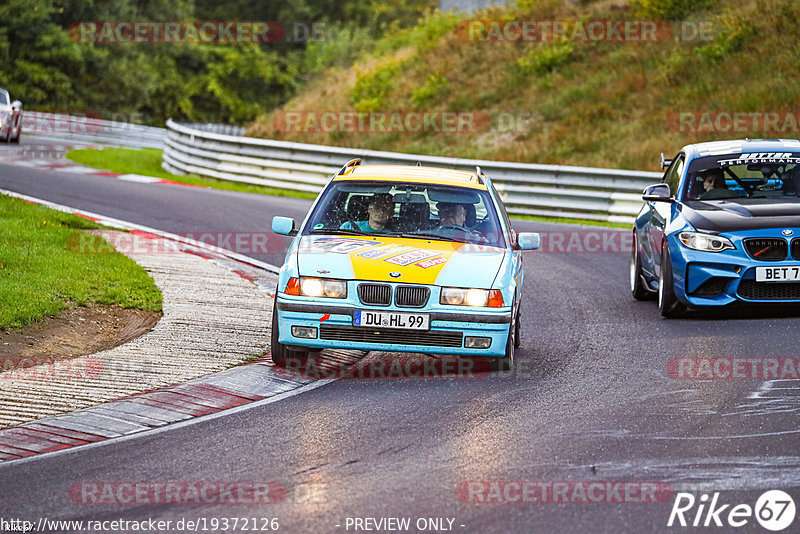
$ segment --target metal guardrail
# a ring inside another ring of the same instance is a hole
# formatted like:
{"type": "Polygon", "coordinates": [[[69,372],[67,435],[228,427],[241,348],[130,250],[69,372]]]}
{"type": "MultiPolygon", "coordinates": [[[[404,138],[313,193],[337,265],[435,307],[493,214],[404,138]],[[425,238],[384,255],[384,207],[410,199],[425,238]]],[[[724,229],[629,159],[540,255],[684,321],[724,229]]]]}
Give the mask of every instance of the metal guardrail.
{"type": "Polygon", "coordinates": [[[140,148],[163,148],[167,130],[163,128],[145,126],[123,122],[103,120],[80,114],[64,114],[29,111],[23,110],[22,134],[61,140],[68,142],[77,142],[91,144],[97,143],[114,146],[140,148]]]}
{"type": "Polygon", "coordinates": [[[246,129],[245,127],[225,124],[203,123],[181,123],[186,127],[207,132],[235,136],[244,136],[246,129]]]}
{"type": "Polygon", "coordinates": [[[359,157],[367,164],[387,164],[414,165],[419,161],[426,165],[471,170],[477,165],[490,177],[511,214],[631,223],[642,205],[641,192],[647,185],[660,181],[662,173],[554,165],[546,165],[428,156],[278,141],[212,133],[174,122],[169,118],[162,167],[173,174],[191,174],[220,179],[314,193],[318,192],[346,161],[359,157]]]}

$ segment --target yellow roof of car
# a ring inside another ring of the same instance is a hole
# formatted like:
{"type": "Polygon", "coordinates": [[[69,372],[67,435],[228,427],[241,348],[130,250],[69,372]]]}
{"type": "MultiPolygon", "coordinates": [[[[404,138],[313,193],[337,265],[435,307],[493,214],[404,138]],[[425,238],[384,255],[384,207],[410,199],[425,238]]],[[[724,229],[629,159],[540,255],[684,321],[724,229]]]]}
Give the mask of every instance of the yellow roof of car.
{"type": "Polygon", "coordinates": [[[374,180],[410,183],[424,183],[440,185],[451,185],[486,190],[486,185],[480,180],[475,172],[435,167],[391,165],[354,165],[347,168],[343,174],[334,176],[334,181],[357,180],[374,180]]]}

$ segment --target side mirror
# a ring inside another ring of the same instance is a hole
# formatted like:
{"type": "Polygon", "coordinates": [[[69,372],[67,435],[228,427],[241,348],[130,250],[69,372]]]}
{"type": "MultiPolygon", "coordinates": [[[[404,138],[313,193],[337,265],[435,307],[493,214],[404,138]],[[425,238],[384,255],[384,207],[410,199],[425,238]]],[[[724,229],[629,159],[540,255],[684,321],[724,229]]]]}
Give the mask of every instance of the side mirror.
{"type": "Polygon", "coordinates": [[[517,244],[521,250],[534,250],[539,248],[540,244],[540,234],[532,232],[523,232],[517,234],[517,244]]]}
{"type": "Polygon", "coordinates": [[[672,202],[670,189],[668,184],[660,183],[651,185],[645,188],[642,195],[642,199],[645,201],[660,202],[672,202]]]}
{"type": "Polygon", "coordinates": [[[277,234],[291,236],[296,235],[295,223],[294,219],[286,217],[274,216],[272,222],[272,231],[277,234]]]}
{"type": "Polygon", "coordinates": [[[11,103],[12,110],[21,110],[22,108],[22,103],[18,100],[16,100],[11,103]]]}

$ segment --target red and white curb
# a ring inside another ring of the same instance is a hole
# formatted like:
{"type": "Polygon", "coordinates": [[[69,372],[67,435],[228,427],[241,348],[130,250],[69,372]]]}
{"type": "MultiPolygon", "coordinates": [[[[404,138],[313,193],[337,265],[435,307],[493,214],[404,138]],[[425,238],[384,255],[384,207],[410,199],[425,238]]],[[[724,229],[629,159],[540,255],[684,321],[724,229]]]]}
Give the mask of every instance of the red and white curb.
{"type": "MultiPolygon", "coordinates": [[[[79,446],[99,446],[113,439],[128,438],[146,432],[160,431],[180,425],[193,424],[200,418],[216,417],[278,400],[324,385],[332,380],[287,375],[273,366],[269,357],[263,358],[186,382],[131,395],[109,402],[0,430],[0,464],[10,461],[24,461],[44,453],[55,453],[79,446]]],[[[179,247],[221,265],[270,292],[274,289],[276,267],[227,250],[175,236],[179,247]]],[[[169,238],[170,234],[158,230],[79,210],[26,195],[0,190],[0,192],[34,203],[85,217],[103,224],[132,230],[143,237],[169,238]]],[[[322,365],[335,369],[355,363],[364,355],[358,351],[326,351],[322,365]]],[[[38,387],[34,382],[28,387],[38,387]]]]}
{"type": "Polygon", "coordinates": [[[107,177],[130,182],[200,188],[205,189],[205,186],[187,184],[160,178],[134,174],[125,174],[91,168],[73,162],[62,157],[55,159],[50,159],[38,157],[47,154],[62,154],[74,149],[82,149],[93,148],[88,146],[46,145],[39,146],[33,145],[26,145],[13,152],[0,151],[0,163],[33,168],[39,170],[107,177]]]}

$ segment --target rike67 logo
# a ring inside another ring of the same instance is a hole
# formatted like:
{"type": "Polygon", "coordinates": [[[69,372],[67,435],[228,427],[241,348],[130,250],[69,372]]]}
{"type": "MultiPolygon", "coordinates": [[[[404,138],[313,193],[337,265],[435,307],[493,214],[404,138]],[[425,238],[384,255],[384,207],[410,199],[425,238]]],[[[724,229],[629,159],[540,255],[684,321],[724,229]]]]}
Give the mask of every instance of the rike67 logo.
{"type": "Polygon", "coordinates": [[[723,503],[718,492],[711,495],[703,493],[697,498],[694,494],[682,492],[677,493],[667,524],[668,527],[678,526],[683,527],[720,527],[737,528],[750,524],[754,518],[762,528],[775,532],[781,531],[789,527],[795,519],[796,509],[794,501],[790,495],[781,490],[770,490],[762,494],[756,501],[754,507],[744,503],[737,504],[723,503]]]}

